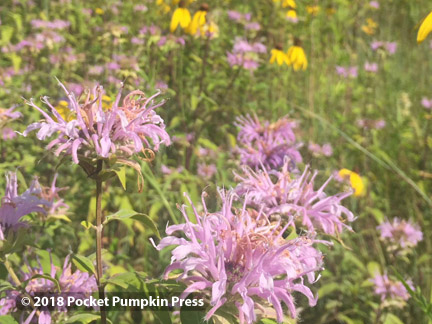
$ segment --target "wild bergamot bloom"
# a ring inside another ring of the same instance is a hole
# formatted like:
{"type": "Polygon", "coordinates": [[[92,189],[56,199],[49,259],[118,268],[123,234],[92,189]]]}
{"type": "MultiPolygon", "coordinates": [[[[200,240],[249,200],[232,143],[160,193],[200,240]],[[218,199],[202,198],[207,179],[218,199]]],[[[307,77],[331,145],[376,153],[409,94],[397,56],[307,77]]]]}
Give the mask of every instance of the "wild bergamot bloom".
{"type": "Polygon", "coordinates": [[[46,214],[46,208],[51,208],[51,203],[48,201],[41,198],[41,188],[37,179],[35,178],[28,189],[19,196],[18,191],[17,176],[15,172],[10,172],[6,177],[6,188],[4,196],[1,200],[0,213],[0,240],[4,240],[9,231],[15,231],[20,227],[25,226],[25,223],[21,222],[21,218],[33,212],[46,214]]]}
{"type": "Polygon", "coordinates": [[[174,12],[171,19],[170,28],[170,32],[174,32],[180,24],[181,29],[186,29],[189,25],[191,22],[191,16],[189,10],[185,7],[185,3],[184,1],[180,1],[179,5],[174,12]]]}
{"type": "Polygon", "coordinates": [[[43,114],[44,119],[28,126],[22,135],[27,136],[29,132],[38,129],[37,138],[43,140],[54,135],[58,136],[48,144],[47,149],[54,149],[54,154],[58,156],[62,152],[72,156],[74,163],[79,164],[80,157],[85,159],[118,157],[127,158],[139,152],[149,153],[149,150],[158,150],[161,144],[170,145],[170,138],[166,131],[163,119],[155,113],[154,109],[163,105],[164,100],[156,104],[152,101],[161,93],[159,92],[148,98],[144,93],[138,90],[132,91],[121,101],[121,90],[118,94],[116,99],[109,108],[103,110],[103,97],[104,93],[102,87],[98,86],[88,93],[83,102],[78,101],[73,93],[69,91],[60,83],[67,95],[69,103],[68,107],[71,111],[73,118],[69,121],[64,119],[56,108],[51,105],[46,96],[41,99],[50,109],[52,116],[39,107],[31,100],[26,102],[43,114]]]}
{"type": "Polygon", "coordinates": [[[215,314],[221,315],[220,311],[228,312],[237,317],[241,323],[253,323],[259,320],[263,308],[270,306],[274,308],[277,321],[281,323],[285,319],[281,303],[285,303],[291,317],[295,318],[297,312],[294,302],[293,294],[300,292],[308,298],[310,306],[314,306],[317,300],[305,282],[306,277],[311,284],[316,281],[315,272],[322,269],[322,254],[312,246],[316,241],[313,237],[301,236],[289,241],[282,236],[291,224],[282,227],[279,222],[271,223],[263,213],[248,208],[248,200],[240,200],[238,206],[234,206],[234,201],[237,197],[232,191],[226,192],[220,191],[222,205],[220,210],[212,213],[208,211],[203,197],[203,212],[199,213],[188,197],[196,223],[191,221],[184,204],[180,209],[185,219],[185,223],[167,227],[166,232],[169,236],[163,238],[156,247],[159,251],[168,246],[176,246],[171,252],[171,264],[166,269],[164,275],[165,279],[174,278],[188,285],[180,298],[184,298],[188,295],[198,291],[206,294],[211,306],[205,317],[207,321],[215,314]],[[179,269],[181,274],[175,275],[171,273],[179,269]]]}
{"type": "Polygon", "coordinates": [[[287,63],[287,57],[285,53],[284,54],[282,46],[281,44],[277,44],[274,49],[271,50],[271,57],[269,62],[272,64],[275,62],[279,65],[281,66],[283,63],[287,63]]]}
{"type": "MultiPolygon", "coordinates": [[[[54,299],[57,295],[64,294],[68,296],[73,296],[76,300],[88,299],[91,294],[97,290],[97,286],[95,276],[79,270],[72,272],[70,257],[66,256],[61,275],[57,276],[58,267],[55,266],[51,257],[50,274],[45,274],[41,264],[38,258],[38,267],[32,267],[25,259],[25,265],[28,267],[26,272],[22,271],[19,275],[20,279],[24,282],[28,281],[25,288],[26,293],[33,297],[33,296],[42,294],[50,298],[50,294],[54,299]],[[39,278],[34,278],[35,275],[44,276],[39,278]],[[58,281],[58,286],[54,283],[58,281]]],[[[38,323],[43,323],[48,324],[54,322],[56,323],[65,322],[65,315],[69,309],[60,304],[52,308],[45,307],[35,308],[30,314],[26,320],[19,323],[36,323],[35,314],[38,318],[38,323]]],[[[17,312],[20,305],[17,305],[17,301],[20,294],[18,291],[7,290],[4,298],[0,299],[0,315],[4,315],[17,312]]]]}
{"type": "Polygon", "coordinates": [[[202,4],[200,8],[194,15],[191,21],[191,22],[185,31],[192,35],[196,35],[198,31],[201,33],[201,29],[206,23],[206,16],[210,7],[206,4],[202,4]]]}
{"type": "Polygon", "coordinates": [[[432,12],[430,12],[428,16],[424,19],[419,29],[417,37],[417,42],[419,43],[423,42],[432,30],[432,12]]]}
{"type": "Polygon", "coordinates": [[[300,46],[301,44],[300,40],[296,38],[294,41],[294,45],[290,47],[287,53],[287,64],[289,65],[293,65],[294,70],[297,71],[301,69],[306,70],[308,63],[306,55],[303,48],[300,46]]]}
{"type": "Polygon", "coordinates": [[[237,118],[235,125],[241,128],[237,137],[239,145],[236,149],[240,156],[241,164],[250,166],[255,169],[265,167],[269,169],[275,169],[281,167],[284,163],[285,156],[291,160],[290,167],[295,169],[295,164],[301,162],[302,158],[298,150],[301,144],[296,142],[296,137],[293,130],[297,125],[295,122],[286,118],[280,118],[276,123],[271,123],[267,121],[261,122],[256,115],[252,117],[248,115],[237,118]]]}
{"type": "Polygon", "coordinates": [[[397,245],[403,248],[410,248],[416,246],[423,238],[423,234],[419,226],[409,221],[403,220],[398,219],[400,218],[394,218],[392,222],[386,221],[381,224],[377,227],[381,234],[380,238],[384,241],[392,245],[397,245]]]}
{"type": "Polygon", "coordinates": [[[355,172],[349,170],[345,168],[339,171],[339,176],[343,179],[348,179],[351,187],[354,189],[354,196],[363,196],[365,193],[365,186],[363,181],[360,175],[355,172]]]}
{"type": "Polygon", "coordinates": [[[340,193],[335,195],[328,195],[324,191],[331,178],[322,184],[318,189],[314,189],[317,172],[311,173],[307,166],[302,174],[290,172],[290,163],[289,159],[285,159],[284,165],[280,171],[263,169],[256,172],[248,167],[244,166],[242,175],[236,174],[236,178],[240,181],[235,191],[242,196],[247,196],[250,201],[255,207],[260,208],[269,216],[276,214],[284,216],[285,219],[291,220],[304,226],[311,232],[322,231],[327,234],[333,235],[341,233],[344,228],[350,230],[352,229],[345,223],[354,221],[355,217],[347,208],[341,205],[341,201],[350,195],[351,192],[340,193]]]}

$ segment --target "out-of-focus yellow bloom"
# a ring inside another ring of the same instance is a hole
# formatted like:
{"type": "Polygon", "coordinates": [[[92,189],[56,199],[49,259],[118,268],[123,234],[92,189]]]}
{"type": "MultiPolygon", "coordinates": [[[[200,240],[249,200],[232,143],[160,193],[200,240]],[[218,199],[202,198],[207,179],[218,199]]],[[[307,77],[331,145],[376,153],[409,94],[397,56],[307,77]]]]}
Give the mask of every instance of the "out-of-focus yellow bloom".
{"type": "Polygon", "coordinates": [[[320,9],[320,6],[315,5],[313,6],[306,6],[306,10],[308,14],[315,16],[319,13],[320,9]]]}
{"type": "Polygon", "coordinates": [[[419,43],[423,42],[432,30],[432,12],[430,12],[428,16],[424,19],[419,29],[417,37],[417,42],[419,43]]]}
{"type": "Polygon", "coordinates": [[[357,174],[357,173],[344,168],[339,171],[339,175],[341,178],[348,179],[352,188],[354,189],[354,196],[363,196],[365,193],[365,186],[363,181],[359,174],[357,174]]]}
{"type": "Polygon", "coordinates": [[[368,18],[366,21],[367,24],[362,26],[362,32],[363,30],[366,34],[371,35],[375,34],[376,30],[376,29],[378,26],[378,25],[372,18],[368,18]]]}
{"type": "Polygon", "coordinates": [[[196,35],[198,31],[199,30],[201,34],[201,29],[206,23],[206,17],[208,10],[208,5],[204,4],[203,4],[200,9],[200,10],[195,13],[189,25],[186,30],[186,32],[192,35],[196,35]]]}
{"type": "Polygon", "coordinates": [[[210,39],[217,38],[219,35],[219,28],[217,24],[213,22],[207,22],[205,25],[200,28],[200,33],[201,37],[209,38],[210,39]]]}
{"type": "MultiPolygon", "coordinates": [[[[194,0],[184,0],[185,5],[190,5],[192,3],[196,1],[194,0]]],[[[175,5],[179,4],[182,1],[180,0],[172,0],[172,4],[175,5]]]]}
{"type": "Polygon", "coordinates": [[[168,13],[171,9],[170,5],[164,2],[166,1],[162,0],[156,0],[156,4],[161,8],[164,13],[168,13]]]}
{"type": "Polygon", "coordinates": [[[295,8],[297,7],[296,4],[295,0],[283,0],[282,5],[282,7],[286,8],[287,7],[295,8]]]}
{"type": "Polygon", "coordinates": [[[96,14],[99,15],[103,15],[104,14],[104,10],[101,8],[96,8],[95,11],[96,14]]]}
{"type": "Polygon", "coordinates": [[[74,113],[68,107],[68,102],[64,100],[60,100],[55,108],[64,120],[68,122],[72,120],[73,118],[74,113]]]}
{"type": "Polygon", "coordinates": [[[306,55],[303,49],[300,45],[299,46],[300,42],[299,40],[295,40],[294,45],[290,47],[287,53],[287,64],[289,65],[293,65],[294,70],[297,71],[301,69],[306,70],[308,63],[306,55]]]}
{"type": "Polygon", "coordinates": [[[172,16],[170,27],[170,32],[174,32],[180,24],[181,28],[186,29],[189,25],[191,22],[191,16],[189,10],[185,8],[183,3],[181,3],[179,7],[175,10],[172,16]]]}
{"type": "Polygon", "coordinates": [[[280,67],[283,63],[285,63],[287,64],[288,60],[287,59],[287,55],[283,52],[282,47],[283,46],[278,45],[277,44],[275,48],[271,50],[271,57],[269,63],[272,64],[276,62],[280,67]]]}
{"type": "Polygon", "coordinates": [[[293,9],[289,9],[286,14],[286,18],[291,21],[293,22],[297,22],[298,20],[297,14],[295,10],[293,9]]]}

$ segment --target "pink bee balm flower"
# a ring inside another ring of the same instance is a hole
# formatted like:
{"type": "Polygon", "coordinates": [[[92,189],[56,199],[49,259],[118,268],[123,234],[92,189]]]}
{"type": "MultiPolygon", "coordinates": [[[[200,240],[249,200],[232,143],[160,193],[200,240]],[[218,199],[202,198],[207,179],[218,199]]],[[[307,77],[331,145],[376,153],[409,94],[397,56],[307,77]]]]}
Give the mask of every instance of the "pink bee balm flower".
{"type": "MultiPolygon", "coordinates": [[[[408,300],[410,297],[404,285],[399,281],[395,281],[390,279],[387,274],[381,275],[378,274],[372,279],[369,280],[374,283],[375,287],[375,294],[379,295],[383,301],[385,300],[400,299],[404,301],[408,300]]],[[[414,289],[412,285],[412,281],[408,279],[406,281],[413,291],[414,289]]]]}
{"type": "Polygon", "coordinates": [[[423,234],[418,226],[419,225],[414,224],[409,221],[401,220],[398,218],[394,218],[392,222],[388,221],[384,222],[376,228],[381,231],[381,239],[390,243],[399,245],[403,248],[416,246],[423,238],[423,234]]]}
{"type": "Polygon", "coordinates": [[[366,62],[364,65],[364,67],[365,71],[374,73],[378,71],[378,64],[376,63],[372,63],[366,62]]]}
{"type": "Polygon", "coordinates": [[[332,235],[339,233],[345,228],[351,230],[347,224],[343,216],[345,215],[347,221],[351,222],[355,220],[354,216],[348,209],[341,205],[341,201],[350,195],[351,192],[334,195],[328,195],[323,191],[331,179],[331,177],[317,190],[313,189],[317,171],[311,175],[307,167],[301,176],[289,172],[289,160],[286,159],[281,172],[273,171],[269,172],[265,169],[255,172],[248,167],[243,167],[243,175],[235,174],[240,182],[235,191],[240,195],[246,195],[252,204],[263,209],[267,215],[278,214],[285,216],[290,220],[298,221],[310,231],[322,230],[325,233],[332,235]]]}
{"type": "Polygon", "coordinates": [[[321,146],[318,144],[311,142],[310,142],[308,146],[308,150],[314,154],[316,156],[322,156],[320,155],[327,156],[327,157],[330,156],[333,154],[333,149],[331,145],[331,144],[328,143],[324,144],[321,146]]]}
{"type": "MultiPolygon", "coordinates": [[[[30,296],[40,295],[53,296],[61,296],[65,298],[72,296],[77,300],[87,299],[93,292],[97,291],[97,285],[94,275],[90,275],[86,272],[82,272],[78,270],[72,272],[70,260],[68,255],[64,262],[62,272],[58,280],[60,291],[52,280],[41,278],[31,279],[36,275],[46,275],[56,280],[57,269],[51,260],[51,268],[49,274],[45,274],[38,258],[38,267],[31,267],[26,260],[27,272],[21,272],[21,277],[22,281],[29,281],[25,289],[30,296]]],[[[9,313],[13,313],[17,311],[17,306],[16,301],[20,294],[18,291],[6,291],[6,297],[0,300],[0,305],[4,305],[0,309],[0,315],[5,315],[9,313]]],[[[46,307],[39,307],[38,323],[50,324],[52,321],[52,312],[57,312],[67,313],[67,307],[63,306],[57,306],[53,309],[46,307]]],[[[37,308],[35,308],[24,323],[33,323],[37,308]]]]}
{"type": "Polygon", "coordinates": [[[274,123],[260,121],[257,116],[252,117],[248,115],[237,118],[235,125],[241,128],[237,137],[240,145],[237,150],[240,154],[241,164],[247,165],[253,168],[258,168],[262,166],[270,169],[279,167],[283,165],[285,157],[289,157],[293,164],[301,162],[302,158],[298,150],[302,143],[296,143],[296,138],[293,129],[297,126],[296,122],[283,118],[274,123]]]}
{"type": "Polygon", "coordinates": [[[380,5],[378,1],[370,1],[369,4],[372,8],[377,9],[381,8],[380,7],[380,5]]]}
{"type": "Polygon", "coordinates": [[[1,199],[0,216],[0,240],[5,240],[5,233],[10,230],[15,230],[25,224],[19,220],[24,216],[33,212],[36,212],[46,214],[46,211],[44,207],[50,207],[50,203],[40,197],[41,193],[41,189],[37,179],[33,180],[29,188],[22,194],[18,196],[17,174],[11,171],[6,177],[6,188],[4,197],[1,199]]]}
{"type": "Polygon", "coordinates": [[[431,109],[432,107],[432,99],[429,99],[425,97],[423,97],[421,101],[422,106],[427,109],[431,109]]]}
{"type": "Polygon", "coordinates": [[[310,306],[314,306],[317,300],[305,284],[304,276],[312,283],[316,281],[315,272],[322,268],[322,254],[312,246],[316,241],[311,238],[301,236],[293,240],[287,240],[282,237],[289,224],[283,228],[277,223],[272,225],[263,213],[247,209],[248,200],[244,201],[243,208],[233,209],[233,202],[236,197],[233,193],[220,191],[222,206],[220,211],[213,213],[208,211],[203,198],[204,213],[198,213],[195,206],[191,207],[198,223],[191,223],[184,204],[181,209],[187,223],[167,227],[166,232],[169,236],[163,238],[156,247],[159,251],[168,246],[177,246],[172,252],[171,265],[166,268],[164,276],[168,278],[169,274],[175,270],[181,270],[181,274],[176,279],[189,285],[180,297],[185,297],[191,293],[198,291],[206,293],[210,300],[211,308],[205,316],[206,320],[210,319],[217,310],[226,306],[236,306],[240,323],[252,323],[258,320],[256,312],[268,303],[272,304],[276,312],[278,322],[282,322],[284,317],[281,302],[285,303],[292,317],[297,314],[293,296],[293,292],[300,292],[308,298],[310,306]],[[183,234],[183,238],[178,236],[175,232],[183,234]]]}
{"type": "Polygon", "coordinates": [[[48,144],[47,149],[54,149],[54,154],[58,156],[62,152],[72,156],[74,163],[79,164],[79,156],[90,158],[108,158],[115,154],[118,157],[128,157],[148,149],[158,150],[161,144],[170,145],[170,138],[166,131],[163,119],[155,113],[154,109],[163,105],[164,101],[154,105],[153,101],[161,92],[147,98],[143,92],[136,90],[127,95],[120,105],[121,93],[120,91],[115,101],[107,110],[102,108],[102,102],[103,92],[102,87],[95,87],[92,92],[87,94],[83,102],[79,102],[74,94],[70,92],[61,84],[67,95],[70,103],[67,107],[70,111],[71,118],[64,118],[54,106],[50,104],[47,97],[42,97],[42,102],[49,106],[52,116],[39,107],[31,100],[27,103],[42,113],[45,119],[28,126],[23,135],[27,136],[29,132],[38,129],[37,138],[43,140],[54,135],[58,136],[48,144]]]}

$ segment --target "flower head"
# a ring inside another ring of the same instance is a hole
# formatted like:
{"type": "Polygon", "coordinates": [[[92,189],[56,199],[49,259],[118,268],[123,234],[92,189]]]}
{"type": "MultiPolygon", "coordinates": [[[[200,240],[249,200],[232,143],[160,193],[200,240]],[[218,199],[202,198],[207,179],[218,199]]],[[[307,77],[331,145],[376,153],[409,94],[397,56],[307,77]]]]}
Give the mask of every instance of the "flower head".
{"type": "MultiPolygon", "coordinates": [[[[21,272],[21,277],[22,281],[28,281],[25,289],[28,294],[33,297],[36,295],[45,294],[50,297],[53,293],[60,294],[67,294],[67,296],[73,296],[76,300],[81,299],[88,298],[93,292],[97,291],[97,286],[95,277],[79,270],[72,272],[70,260],[70,256],[66,256],[61,274],[58,278],[57,273],[58,269],[53,263],[51,258],[50,274],[45,274],[38,258],[38,267],[32,267],[26,260],[27,272],[21,272]],[[32,278],[36,275],[47,275],[54,279],[58,279],[59,286],[60,291],[53,281],[45,278],[32,278]]],[[[16,301],[19,295],[19,291],[6,291],[6,297],[0,300],[0,305],[4,305],[0,309],[0,315],[4,315],[13,312],[17,312],[17,306],[16,301]]],[[[56,306],[53,310],[46,307],[40,307],[38,323],[51,323],[53,311],[66,313],[68,309],[64,306],[56,306]]],[[[31,323],[36,313],[36,307],[26,320],[25,323],[31,323]]]]}
{"type": "Polygon", "coordinates": [[[301,162],[302,158],[298,150],[300,144],[296,142],[296,138],[293,129],[297,126],[295,122],[285,118],[283,118],[274,123],[260,121],[257,116],[251,117],[250,115],[237,118],[236,126],[241,128],[237,137],[240,145],[237,150],[240,154],[241,164],[247,165],[253,168],[258,168],[262,166],[269,168],[277,168],[283,165],[286,155],[294,164],[301,162]]]}
{"type": "Polygon", "coordinates": [[[114,155],[121,157],[127,157],[151,148],[157,151],[161,144],[170,145],[170,139],[164,128],[164,123],[161,117],[155,113],[154,109],[162,105],[163,101],[157,104],[153,104],[153,100],[160,92],[148,98],[139,90],[129,93],[120,104],[121,92],[117,95],[116,99],[109,109],[103,110],[103,87],[95,87],[92,92],[87,94],[83,102],[78,101],[74,94],[70,92],[62,85],[68,97],[70,103],[68,107],[73,117],[70,121],[64,119],[58,110],[50,104],[47,97],[43,97],[42,102],[49,106],[52,116],[40,108],[31,100],[27,103],[42,113],[45,119],[29,125],[23,134],[25,136],[32,131],[38,129],[37,138],[41,141],[56,134],[57,138],[48,143],[47,149],[55,149],[54,153],[58,155],[63,152],[72,156],[74,163],[79,164],[79,156],[90,158],[108,158],[114,155]]]}
{"type": "Polygon", "coordinates": [[[301,69],[306,70],[308,63],[306,55],[303,48],[300,45],[300,44],[299,40],[295,40],[294,45],[290,47],[287,53],[287,64],[289,65],[293,65],[294,70],[297,71],[301,69]]]}
{"type": "Polygon", "coordinates": [[[200,8],[194,15],[189,25],[186,29],[186,32],[192,35],[196,35],[199,32],[201,35],[201,29],[206,23],[206,16],[209,9],[208,5],[206,4],[202,4],[200,8]]]}
{"type": "Polygon", "coordinates": [[[37,179],[35,178],[28,189],[23,194],[19,195],[18,194],[17,176],[15,172],[10,172],[6,177],[6,188],[4,197],[1,199],[0,216],[0,240],[4,240],[6,231],[13,231],[25,224],[20,221],[22,217],[33,212],[36,212],[46,214],[45,207],[50,207],[51,204],[47,201],[41,198],[41,189],[37,179]]]}
{"type": "Polygon", "coordinates": [[[412,247],[416,246],[423,238],[423,234],[418,225],[414,224],[409,221],[401,220],[398,218],[394,218],[392,222],[388,221],[381,223],[377,228],[381,233],[381,238],[382,240],[391,244],[395,244],[403,248],[412,247]]]}
{"type": "Polygon", "coordinates": [[[292,317],[296,317],[296,310],[293,297],[293,292],[300,292],[308,298],[311,306],[316,305],[316,299],[303,280],[306,276],[310,282],[316,281],[315,272],[321,269],[322,254],[313,247],[314,239],[303,236],[293,240],[286,240],[282,236],[286,228],[270,223],[263,213],[247,209],[247,199],[241,209],[234,209],[233,202],[236,197],[232,192],[220,192],[222,203],[222,210],[212,213],[208,212],[203,198],[204,214],[199,213],[192,204],[192,208],[197,224],[191,222],[183,205],[181,209],[187,223],[167,227],[166,232],[169,236],[163,238],[156,247],[159,251],[168,246],[177,246],[172,252],[171,265],[165,269],[165,279],[174,270],[182,270],[177,279],[188,285],[180,298],[183,298],[191,293],[198,291],[206,293],[210,300],[211,308],[206,315],[206,321],[226,305],[232,305],[237,307],[240,323],[252,323],[257,321],[257,310],[270,303],[275,309],[278,322],[283,322],[282,301],[286,304],[292,317]],[[172,234],[181,232],[184,237],[172,234]]]}
{"type": "Polygon", "coordinates": [[[189,11],[185,6],[183,2],[184,1],[181,1],[178,8],[175,10],[171,19],[170,27],[170,31],[173,33],[177,28],[180,24],[181,29],[187,29],[190,24],[192,19],[189,11]]]}
{"type": "Polygon", "coordinates": [[[432,30],[432,12],[430,12],[426,18],[425,18],[420,26],[417,36],[417,42],[419,43],[423,42],[430,33],[432,30]]]}
{"type": "Polygon", "coordinates": [[[351,222],[355,220],[354,216],[348,209],[341,205],[341,201],[352,193],[351,192],[334,195],[328,195],[323,191],[331,179],[330,177],[318,190],[314,189],[314,183],[318,172],[311,174],[307,167],[301,176],[289,172],[289,165],[290,161],[286,159],[283,167],[280,172],[274,171],[268,171],[264,169],[256,172],[247,167],[243,167],[243,175],[235,174],[240,182],[235,191],[240,195],[246,195],[252,203],[263,210],[267,215],[279,214],[290,220],[298,221],[310,231],[315,231],[320,230],[328,234],[333,235],[339,233],[345,228],[350,229],[343,216],[345,215],[348,222],[351,222]]]}
{"type": "Polygon", "coordinates": [[[360,175],[355,172],[349,170],[344,168],[340,170],[338,174],[340,178],[348,180],[350,185],[354,190],[354,196],[363,196],[365,193],[365,186],[363,181],[360,175]]]}
{"type": "Polygon", "coordinates": [[[287,65],[288,59],[286,55],[283,51],[282,46],[281,44],[277,44],[274,49],[271,50],[271,53],[270,64],[276,63],[280,66],[284,63],[286,63],[287,65]]]}
{"type": "MultiPolygon", "coordinates": [[[[387,300],[400,300],[404,301],[409,300],[410,296],[402,282],[393,280],[389,278],[387,274],[382,275],[376,274],[374,278],[369,280],[374,283],[375,287],[375,294],[379,295],[382,301],[387,300]]],[[[408,285],[413,289],[412,282],[411,280],[407,280],[408,285]]]]}
{"type": "Polygon", "coordinates": [[[427,97],[423,97],[421,101],[422,106],[426,109],[432,109],[432,99],[428,99],[427,97]]]}

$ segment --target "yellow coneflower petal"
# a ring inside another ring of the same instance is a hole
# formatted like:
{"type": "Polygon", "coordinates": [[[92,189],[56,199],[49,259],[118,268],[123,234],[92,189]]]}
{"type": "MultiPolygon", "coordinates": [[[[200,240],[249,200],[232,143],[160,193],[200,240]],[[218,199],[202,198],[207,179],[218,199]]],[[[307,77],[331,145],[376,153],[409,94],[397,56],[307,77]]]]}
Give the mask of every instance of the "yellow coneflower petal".
{"type": "Polygon", "coordinates": [[[282,4],[282,7],[288,7],[295,8],[297,7],[296,4],[295,0],[284,0],[282,4]]]}
{"type": "Polygon", "coordinates": [[[272,49],[271,52],[271,57],[269,63],[272,64],[275,62],[277,54],[276,56],[277,49],[276,51],[276,49],[272,49]]]}
{"type": "Polygon", "coordinates": [[[206,22],[206,16],[207,12],[205,11],[199,10],[199,11],[195,13],[189,25],[186,30],[186,32],[192,35],[196,35],[198,31],[206,22]]]}
{"type": "Polygon", "coordinates": [[[430,12],[428,16],[424,19],[419,29],[417,37],[417,42],[419,43],[423,42],[432,30],[432,12],[430,12]]]}
{"type": "Polygon", "coordinates": [[[298,20],[296,11],[292,9],[291,9],[287,11],[286,16],[289,20],[296,22],[298,20]]]}
{"type": "Polygon", "coordinates": [[[171,21],[170,27],[170,31],[173,32],[176,30],[179,25],[184,29],[188,27],[191,21],[191,17],[189,12],[187,8],[177,8],[174,12],[171,21]]]}
{"type": "Polygon", "coordinates": [[[181,15],[180,26],[184,29],[188,27],[191,21],[191,16],[189,10],[186,8],[179,8],[183,11],[181,11],[181,15]]]}

